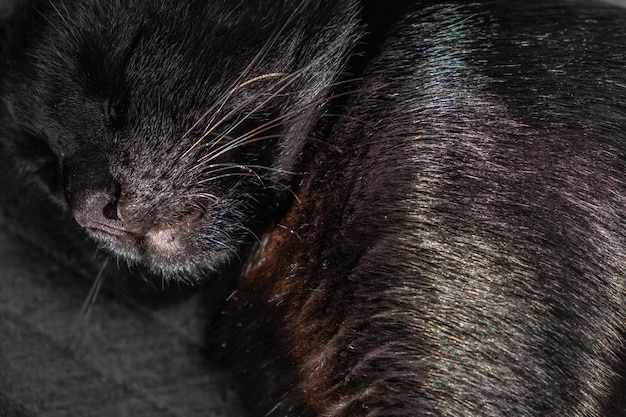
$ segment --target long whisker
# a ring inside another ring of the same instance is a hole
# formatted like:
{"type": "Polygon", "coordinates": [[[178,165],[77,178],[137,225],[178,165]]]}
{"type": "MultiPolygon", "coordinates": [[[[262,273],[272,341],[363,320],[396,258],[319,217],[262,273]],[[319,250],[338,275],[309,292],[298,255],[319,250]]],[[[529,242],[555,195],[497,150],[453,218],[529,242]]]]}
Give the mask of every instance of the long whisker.
{"type": "MultiPolygon", "coordinates": [[[[262,140],[272,139],[282,136],[280,135],[270,135],[254,138],[250,138],[256,135],[280,126],[283,120],[293,117],[304,110],[302,109],[279,116],[247,132],[236,139],[228,135],[231,129],[227,132],[222,133],[221,136],[211,145],[214,146],[225,138],[231,138],[231,140],[206,155],[202,156],[199,160],[199,163],[208,162],[238,147],[262,140]]],[[[350,95],[352,92],[337,93],[327,99],[335,99],[344,96],[350,95]]],[[[319,103],[315,101],[310,103],[305,108],[317,106],[319,103]]],[[[204,136],[199,139],[203,140],[204,136]]]]}
{"type": "MultiPolygon", "coordinates": [[[[259,62],[263,61],[271,49],[278,41],[283,33],[289,25],[302,10],[307,2],[303,1],[299,6],[295,8],[291,15],[287,19],[271,36],[233,83],[231,88],[222,96],[217,99],[214,105],[210,107],[188,131],[183,136],[183,138],[195,129],[210,114],[214,112],[215,107],[219,106],[215,113],[219,112],[235,92],[251,83],[249,82],[242,82],[259,62]]],[[[266,74],[249,80],[252,82],[272,76],[275,74],[266,74]]],[[[186,154],[192,150],[189,150],[186,154]]]]}
{"type": "MultiPolygon", "coordinates": [[[[51,28],[61,35],[64,35],[60,27],[56,26],[52,20],[49,17],[34,6],[32,4],[26,3],[26,7],[28,7],[35,11],[38,15],[44,19],[49,23],[51,28]]],[[[48,0],[52,7],[56,9],[57,8],[53,5],[52,0],[48,0]]],[[[61,15],[61,18],[67,26],[67,21],[61,15]]],[[[57,55],[65,60],[68,59],[59,54],[58,52],[57,55]]],[[[69,33],[73,35],[72,31],[69,33]]],[[[69,30],[69,27],[66,28],[69,30]]],[[[57,12],[58,14],[58,9],[57,12]]]]}
{"type": "MultiPolygon", "coordinates": [[[[199,161],[201,163],[208,162],[231,150],[243,145],[264,140],[277,138],[283,135],[269,135],[253,138],[254,135],[279,127],[284,119],[290,118],[299,113],[300,112],[295,111],[280,116],[260,125],[241,136],[235,139],[234,137],[227,135],[234,129],[232,128],[226,132],[218,134],[214,132],[209,133],[218,137],[210,146],[214,146],[226,138],[230,138],[231,140],[217,148],[208,154],[201,157],[199,161]]],[[[199,141],[205,140],[206,134],[199,139],[199,141]]]]}
{"type": "Polygon", "coordinates": [[[182,157],[186,156],[208,136],[209,136],[221,125],[235,115],[248,104],[253,102],[263,95],[280,86],[278,89],[235,123],[230,126],[224,135],[227,135],[239,126],[253,114],[281,93],[297,79],[303,73],[306,67],[282,78],[262,91],[255,95],[250,97],[241,103],[235,108],[230,111],[214,124],[184,153],[182,157]],[[285,84],[281,86],[280,84],[285,84]]]}
{"type": "MultiPolygon", "coordinates": [[[[216,128],[240,109],[266,92],[280,85],[280,83],[285,82],[282,86],[270,96],[241,118],[234,124],[230,126],[228,130],[222,134],[223,137],[215,141],[212,145],[214,146],[220,142],[224,137],[229,137],[228,135],[242,123],[258,110],[278,95],[280,94],[312,66],[316,64],[315,60],[306,66],[285,77],[255,96],[251,97],[241,105],[234,109],[225,116],[199,138],[195,145],[201,142],[209,135],[213,134],[216,128]]],[[[317,106],[321,103],[317,100],[309,103],[301,109],[285,114],[273,119],[265,124],[258,127],[247,133],[247,137],[251,135],[258,129],[270,129],[278,126],[280,121],[294,116],[308,108],[317,106]]],[[[324,99],[330,100],[353,94],[353,91],[338,93],[324,99]]],[[[340,86],[356,80],[344,80],[335,83],[331,83],[330,86],[340,86]]],[[[211,159],[206,155],[202,159],[211,159]]],[[[218,150],[217,152],[222,153],[218,150]]]]}
{"type": "Polygon", "coordinates": [[[201,192],[197,193],[193,193],[188,196],[192,197],[196,197],[199,199],[204,199],[213,201],[214,203],[218,203],[221,201],[219,197],[213,194],[204,192],[201,192]]]}
{"type": "Polygon", "coordinates": [[[258,171],[264,171],[284,173],[291,175],[298,175],[297,173],[270,167],[255,165],[246,165],[231,163],[225,164],[216,164],[205,167],[205,175],[209,175],[211,177],[198,181],[195,185],[200,185],[214,180],[229,177],[234,177],[238,176],[243,177],[253,177],[260,181],[264,189],[266,186],[264,181],[267,181],[273,184],[280,190],[286,190],[295,195],[290,187],[277,179],[267,175],[260,174],[258,171]],[[231,172],[234,170],[239,170],[245,172],[231,172]],[[217,175],[216,174],[221,172],[224,174],[217,175]]]}
{"type": "Polygon", "coordinates": [[[64,1],[62,0],[60,0],[60,3],[63,8],[65,12],[67,17],[69,18],[70,16],[70,14],[68,10],[64,1]]]}
{"type": "MultiPolygon", "coordinates": [[[[273,183],[279,190],[283,191],[287,191],[291,194],[297,199],[297,197],[291,188],[287,185],[267,176],[261,175],[253,170],[244,170],[248,172],[232,172],[210,177],[203,180],[198,181],[198,184],[202,184],[221,179],[231,177],[247,177],[254,178],[262,182],[264,189],[265,187],[265,183],[264,185],[263,180],[273,183]]],[[[239,168],[243,169],[243,166],[239,168]]]]}
{"type": "Polygon", "coordinates": [[[72,336],[70,346],[72,350],[77,348],[84,334],[83,330],[88,321],[97,297],[101,289],[106,276],[105,271],[110,261],[107,259],[100,268],[97,275],[83,304],[79,313],[78,318],[73,327],[72,336]]]}
{"type": "Polygon", "coordinates": [[[259,176],[258,174],[254,174],[245,172],[237,172],[235,173],[231,173],[214,176],[198,181],[198,184],[201,184],[217,180],[222,178],[231,177],[249,177],[258,178],[259,176]]]}
{"type": "Polygon", "coordinates": [[[69,28],[70,26],[68,22],[64,16],[63,16],[59,10],[54,4],[52,0],[49,0],[49,3],[58,15],[62,20],[65,25],[69,28]]]}
{"type": "MultiPolygon", "coordinates": [[[[222,97],[215,101],[215,103],[201,116],[199,120],[192,125],[182,137],[183,140],[187,136],[211,113],[219,113],[230,97],[238,90],[252,83],[270,78],[284,76],[286,73],[269,73],[254,77],[236,86],[235,86],[222,97]],[[219,108],[215,108],[218,106],[219,104],[219,108]]],[[[233,110],[221,119],[212,125],[212,128],[208,130],[205,134],[190,146],[190,148],[181,155],[181,159],[188,155],[194,149],[209,135],[213,128],[219,126],[233,114],[233,110]]],[[[247,104],[255,98],[251,98],[244,103],[247,104]]]]}
{"type": "Polygon", "coordinates": [[[285,76],[277,82],[255,96],[249,98],[242,103],[236,108],[232,110],[205,132],[205,134],[194,143],[190,149],[183,154],[185,156],[210,134],[225,121],[230,118],[246,105],[259,97],[284,83],[284,85],[282,86],[269,97],[248,113],[230,128],[231,131],[236,128],[252,114],[271,100],[281,93],[297,79],[308,70],[330,54],[332,49],[325,54],[312,61],[307,65],[292,73],[285,76]]]}
{"type": "Polygon", "coordinates": [[[239,138],[235,140],[230,141],[223,146],[208,154],[204,156],[198,160],[199,165],[205,164],[214,160],[225,153],[226,153],[240,147],[254,143],[266,141],[272,139],[283,137],[283,134],[273,134],[275,135],[270,135],[255,137],[250,137],[246,135],[239,138]]]}
{"type": "MultiPolygon", "coordinates": [[[[246,167],[252,169],[256,169],[286,174],[291,175],[298,175],[299,173],[282,169],[258,165],[245,164],[246,167]]],[[[238,168],[242,166],[242,164],[230,163],[221,163],[217,164],[214,164],[204,167],[211,170],[207,172],[213,173],[222,170],[226,170],[230,168],[238,168]],[[211,169],[215,167],[219,169],[211,169]]]]}
{"type": "MultiPolygon", "coordinates": [[[[205,161],[210,160],[225,152],[222,151],[226,148],[230,148],[233,142],[245,141],[249,138],[253,136],[275,128],[280,126],[283,120],[300,113],[295,111],[274,118],[269,121],[258,126],[236,139],[232,138],[231,141],[214,150],[210,153],[202,157],[199,161],[205,161]]],[[[230,132],[223,132],[212,145],[213,147],[223,139],[230,137],[226,135],[230,132]]],[[[277,135],[272,136],[264,136],[265,139],[273,138],[277,135]]],[[[203,141],[203,138],[199,139],[203,141]]]]}

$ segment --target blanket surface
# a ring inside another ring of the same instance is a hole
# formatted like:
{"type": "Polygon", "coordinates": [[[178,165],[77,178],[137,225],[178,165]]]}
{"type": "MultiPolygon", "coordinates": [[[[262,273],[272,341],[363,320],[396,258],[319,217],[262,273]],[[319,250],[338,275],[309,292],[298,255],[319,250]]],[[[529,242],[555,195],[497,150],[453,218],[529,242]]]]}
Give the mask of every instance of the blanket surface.
{"type": "Polygon", "coordinates": [[[85,237],[62,211],[46,200],[36,186],[27,187],[11,167],[4,150],[0,147],[0,417],[64,416],[123,417],[154,417],[243,416],[234,380],[227,372],[213,363],[207,350],[211,312],[216,302],[211,284],[190,290],[171,288],[165,293],[146,284],[131,271],[119,270],[116,265],[108,265],[104,284],[92,304],[88,302],[96,278],[107,262],[87,241],[85,237]]]}

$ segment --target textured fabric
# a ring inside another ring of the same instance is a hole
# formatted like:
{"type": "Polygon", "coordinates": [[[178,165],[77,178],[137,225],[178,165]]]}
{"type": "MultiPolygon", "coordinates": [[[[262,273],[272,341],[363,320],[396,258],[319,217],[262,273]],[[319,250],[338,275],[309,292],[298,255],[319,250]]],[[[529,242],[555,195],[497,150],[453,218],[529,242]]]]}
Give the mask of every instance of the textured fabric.
{"type": "MultiPolygon", "coordinates": [[[[76,324],[103,260],[96,257],[80,232],[53,206],[39,198],[36,188],[26,190],[6,166],[6,156],[0,156],[0,232],[0,416],[59,416],[151,416],[235,416],[242,415],[232,377],[212,363],[206,348],[212,296],[209,288],[202,288],[190,295],[174,297],[169,300],[159,296],[138,298],[122,288],[121,279],[109,276],[90,313],[78,328],[76,324]]],[[[134,276],[135,283],[142,281],[134,276]]]]}

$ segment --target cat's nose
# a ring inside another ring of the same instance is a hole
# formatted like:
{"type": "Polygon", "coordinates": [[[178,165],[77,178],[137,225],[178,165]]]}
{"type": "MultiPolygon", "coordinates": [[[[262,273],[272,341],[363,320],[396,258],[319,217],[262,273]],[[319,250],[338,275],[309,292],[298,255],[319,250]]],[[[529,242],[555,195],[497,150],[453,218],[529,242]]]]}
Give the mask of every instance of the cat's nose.
{"type": "Polygon", "coordinates": [[[117,208],[117,195],[107,190],[100,190],[84,194],[82,199],[72,208],[73,215],[77,223],[84,228],[96,230],[115,236],[121,236],[128,233],[125,224],[119,216],[117,208]]]}
{"type": "Polygon", "coordinates": [[[66,165],[64,181],[65,196],[74,218],[79,225],[85,228],[100,231],[115,236],[121,236],[128,233],[127,227],[118,212],[119,200],[121,193],[121,185],[109,173],[107,161],[96,158],[87,158],[83,160],[75,160],[66,165]]]}

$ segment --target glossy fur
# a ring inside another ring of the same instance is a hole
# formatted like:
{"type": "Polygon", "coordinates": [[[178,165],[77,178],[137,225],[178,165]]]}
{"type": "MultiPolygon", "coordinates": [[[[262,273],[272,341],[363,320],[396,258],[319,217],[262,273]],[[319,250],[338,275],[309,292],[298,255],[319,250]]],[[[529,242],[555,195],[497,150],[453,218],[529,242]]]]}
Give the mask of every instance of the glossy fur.
{"type": "Polygon", "coordinates": [[[56,0],[25,8],[8,27],[2,69],[3,141],[21,160],[25,175],[58,173],[59,181],[49,181],[50,192],[62,191],[77,222],[113,253],[173,279],[195,280],[240,270],[239,286],[220,322],[219,349],[243,378],[255,416],[626,416],[621,399],[626,301],[626,11],[597,3],[562,1],[417,2],[343,1],[182,1],[171,3],[145,0],[72,2],[56,0]]]}

